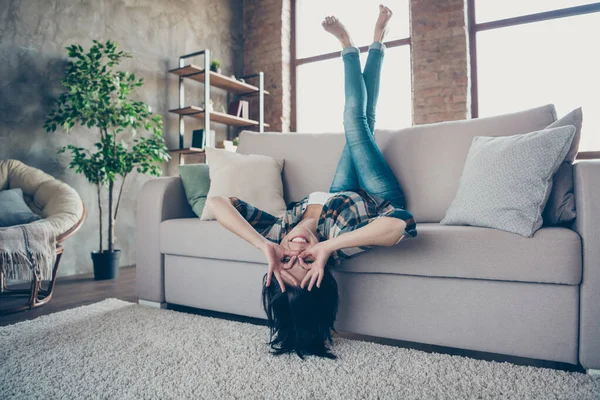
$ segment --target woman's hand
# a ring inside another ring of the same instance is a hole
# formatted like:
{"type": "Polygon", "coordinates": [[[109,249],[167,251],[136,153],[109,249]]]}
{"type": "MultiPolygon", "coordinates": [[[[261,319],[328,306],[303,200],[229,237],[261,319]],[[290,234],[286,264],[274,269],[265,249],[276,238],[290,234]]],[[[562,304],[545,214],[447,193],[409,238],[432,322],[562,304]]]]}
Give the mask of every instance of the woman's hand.
{"type": "Polygon", "coordinates": [[[268,270],[266,287],[269,287],[271,280],[271,275],[274,274],[280,286],[282,292],[285,292],[284,281],[295,286],[299,286],[297,280],[287,271],[283,268],[287,268],[295,262],[296,257],[287,250],[278,244],[265,240],[265,241],[260,248],[267,260],[268,264],[268,270]],[[289,261],[285,264],[282,260],[286,256],[290,257],[289,261]]]}
{"type": "Polygon", "coordinates": [[[309,249],[305,250],[298,255],[298,260],[304,269],[310,269],[302,281],[299,287],[303,288],[306,283],[310,281],[308,288],[310,292],[316,281],[316,285],[319,289],[323,278],[325,266],[332,252],[328,241],[318,243],[309,249]]]}

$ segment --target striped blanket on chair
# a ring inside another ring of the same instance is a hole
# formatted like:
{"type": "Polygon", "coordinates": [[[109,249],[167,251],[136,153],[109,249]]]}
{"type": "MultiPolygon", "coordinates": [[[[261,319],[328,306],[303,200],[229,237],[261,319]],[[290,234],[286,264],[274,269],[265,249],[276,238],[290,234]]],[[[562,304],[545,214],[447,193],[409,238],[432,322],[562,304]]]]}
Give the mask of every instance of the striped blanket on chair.
{"type": "Polygon", "coordinates": [[[0,228],[0,270],[3,274],[6,280],[33,280],[37,274],[42,280],[51,280],[53,267],[56,259],[56,238],[52,228],[49,224],[40,221],[22,225],[0,228]]]}

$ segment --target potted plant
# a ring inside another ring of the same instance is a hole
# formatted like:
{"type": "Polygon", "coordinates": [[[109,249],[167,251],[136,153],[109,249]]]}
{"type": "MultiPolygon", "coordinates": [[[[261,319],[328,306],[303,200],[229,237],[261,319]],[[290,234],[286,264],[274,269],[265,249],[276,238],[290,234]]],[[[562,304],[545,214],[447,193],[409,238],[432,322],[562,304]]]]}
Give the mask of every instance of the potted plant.
{"type": "Polygon", "coordinates": [[[112,279],[118,276],[120,250],[115,249],[115,225],[126,178],[134,171],[157,176],[161,174],[161,164],[170,158],[162,134],[162,116],[153,114],[148,104],[129,98],[134,90],[143,85],[143,78],[137,79],[133,73],[113,70],[125,58],[132,58],[131,54],[118,50],[118,45],[110,40],[105,43],[95,42],[86,53],[81,45],[72,45],[66,48],[70,59],[62,83],[66,90],[59,96],[56,106],[49,114],[44,124],[46,132],[53,132],[61,126],[67,133],[76,125],[97,129],[99,136],[98,140],[91,149],[70,145],[60,148],[59,153],[70,150],[72,157],[69,167],[84,176],[97,187],[99,218],[99,250],[92,253],[95,279],[112,279]],[[103,215],[106,211],[108,226],[107,250],[103,249],[103,215]],[[105,210],[102,204],[101,195],[103,190],[108,190],[108,204],[105,210]],[[136,137],[137,131],[142,129],[150,132],[149,137],[136,137]],[[117,191],[118,180],[120,185],[117,191]]]}
{"type": "Polygon", "coordinates": [[[221,67],[220,69],[221,64],[219,60],[215,59],[211,62],[210,66],[210,70],[212,71],[220,74],[221,72],[221,67]]]}

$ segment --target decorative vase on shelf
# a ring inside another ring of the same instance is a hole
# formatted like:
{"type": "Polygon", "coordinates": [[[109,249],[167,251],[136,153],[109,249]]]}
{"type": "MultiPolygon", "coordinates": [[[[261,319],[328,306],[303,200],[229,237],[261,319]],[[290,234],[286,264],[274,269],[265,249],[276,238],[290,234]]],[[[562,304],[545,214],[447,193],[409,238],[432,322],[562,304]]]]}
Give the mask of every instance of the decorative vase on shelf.
{"type": "Polygon", "coordinates": [[[237,151],[237,147],[238,146],[234,145],[234,142],[229,140],[224,140],[223,143],[224,149],[227,151],[235,152],[237,151]]]}

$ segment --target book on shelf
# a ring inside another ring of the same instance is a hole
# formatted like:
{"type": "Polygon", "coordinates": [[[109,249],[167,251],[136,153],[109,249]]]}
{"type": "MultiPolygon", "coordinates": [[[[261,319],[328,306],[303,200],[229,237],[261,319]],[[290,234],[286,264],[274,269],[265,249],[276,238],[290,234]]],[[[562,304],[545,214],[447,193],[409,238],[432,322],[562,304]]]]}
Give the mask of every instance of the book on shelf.
{"type": "Polygon", "coordinates": [[[233,115],[240,118],[249,119],[249,104],[247,100],[236,100],[231,102],[228,109],[228,114],[233,115]]]}
{"type": "MultiPolygon", "coordinates": [[[[205,129],[196,129],[198,130],[193,130],[192,135],[192,148],[204,148],[204,142],[203,144],[205,129]]],[[[210,129],[210,133],[207,138],[207,146],[211,146],[214,147],[215,131],[210,129]]]]}

